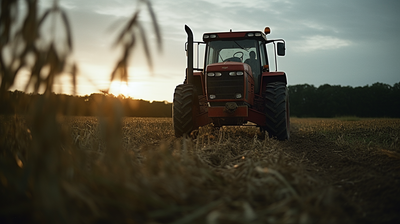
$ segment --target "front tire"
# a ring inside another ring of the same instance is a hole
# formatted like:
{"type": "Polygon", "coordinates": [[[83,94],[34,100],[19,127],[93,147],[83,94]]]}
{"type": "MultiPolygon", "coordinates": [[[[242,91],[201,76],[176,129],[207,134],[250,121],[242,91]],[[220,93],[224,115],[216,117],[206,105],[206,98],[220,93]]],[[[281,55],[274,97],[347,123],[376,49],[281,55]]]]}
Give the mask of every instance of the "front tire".
{"type": "Polygon", "coordinates": [[[290,138],[290,121],[289,104],[289,100],[288,91],[285,83],[281,82],[275,82],[267,84],[264,96],[265,98],[265,104],[266,126],[263,127],[268,133],[270,137],[275,137],[279,140],[286,140],[290,138]]]}
{"type": "Polygon", "coordinates": [[[189,84],[181,84],[176,87],[174,95],[172,111],[173,117],[173,125],[176,137],[181,137],[185,135],[189,135],[193,131],[195,127],[195,123],[194,119],[196,110],[196,105],[198,108],[198,100],[196,92],[194,86],[189,84]]]}

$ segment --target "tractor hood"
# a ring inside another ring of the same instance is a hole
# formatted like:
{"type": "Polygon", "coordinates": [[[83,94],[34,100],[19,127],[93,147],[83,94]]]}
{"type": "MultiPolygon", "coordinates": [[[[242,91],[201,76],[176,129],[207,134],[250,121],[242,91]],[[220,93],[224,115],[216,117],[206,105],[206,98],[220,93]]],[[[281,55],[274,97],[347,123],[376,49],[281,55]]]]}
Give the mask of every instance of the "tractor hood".
{"type": "Polygon", "coordinates": [[[247,73],[247,74],[251,74],[250,70],[251,70],[250,66],[249,65],[245,63],[235,62],[222,62],[220,63],[216,63],[208,65],[206,69],[207,72],[214,72],[233,71],[243,71],[247,73]]]}

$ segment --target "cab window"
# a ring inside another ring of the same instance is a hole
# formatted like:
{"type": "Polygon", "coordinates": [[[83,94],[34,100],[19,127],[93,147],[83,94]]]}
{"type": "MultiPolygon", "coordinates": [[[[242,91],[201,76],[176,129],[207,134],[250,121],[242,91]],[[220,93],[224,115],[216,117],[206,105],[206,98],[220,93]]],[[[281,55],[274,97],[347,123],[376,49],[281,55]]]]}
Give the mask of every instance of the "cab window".
{"type": "Polygon", "coordinates": [[[242,62],[243,63],[250,58],[250,52],[254,51],[258,59],[258,44],[256,40],[218,40],[214,41],[208,43],[207,49],[207,53],[206,66],[210,64],[228,61],[242,62]]]}

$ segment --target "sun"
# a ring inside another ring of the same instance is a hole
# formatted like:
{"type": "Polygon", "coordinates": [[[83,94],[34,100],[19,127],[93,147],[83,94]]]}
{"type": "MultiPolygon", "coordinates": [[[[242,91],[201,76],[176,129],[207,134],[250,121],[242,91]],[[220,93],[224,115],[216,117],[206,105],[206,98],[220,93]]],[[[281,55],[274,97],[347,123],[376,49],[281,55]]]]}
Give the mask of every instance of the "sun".
{"type": "Polygon", "coordinates": [[[120,81],[113,81],[110,86],[109,92],[114,95],[117,96],[122,95],[126,97],[129,97],[136,98],[138,93],[139,93],[138,87],[139,87],[136,83],[132,83],[120,81]]]}

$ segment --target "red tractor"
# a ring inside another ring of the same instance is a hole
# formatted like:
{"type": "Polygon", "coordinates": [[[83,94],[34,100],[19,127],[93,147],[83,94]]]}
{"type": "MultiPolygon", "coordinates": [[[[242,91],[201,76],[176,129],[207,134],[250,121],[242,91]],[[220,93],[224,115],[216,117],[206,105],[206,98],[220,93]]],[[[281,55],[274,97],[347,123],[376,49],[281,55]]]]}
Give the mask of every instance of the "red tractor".
{"type": "Polygon", "coordinates": [[[203,41],[193,41],[193,34],[190,28],[185,25],[185,30],[187,34],[187,61],[186,78],[183,84],[177,86],[174,93],[173,106],[173,124],[176,137],[188,135],[194,130],[202,126],[212,123],[216,127],[235,125],[242,125],[250,122],[261,129],[261,131],[267,131],[270,137],[275,137],[280,140],[289,139],[290,122],[289,117],[289,100],[287,88],[287,80],[285,72],[277,72],[276,54],[280,56],[285,56],[285,43],[283,39],[267,39],[266,35],[270,33],[269,27],[265,28],[264,32],[259,31],[227,32],[216,32],[203,34],[203,41]],[[205,45],[204,62],[204,68],[194,68],[193,63],[194,44],[197,44],[197,54],[199,54],[199,45],[205,45]],[[275,71],[271,73],[267,50],[267,44],[273,44],[275,60],[275,71]]]}

